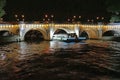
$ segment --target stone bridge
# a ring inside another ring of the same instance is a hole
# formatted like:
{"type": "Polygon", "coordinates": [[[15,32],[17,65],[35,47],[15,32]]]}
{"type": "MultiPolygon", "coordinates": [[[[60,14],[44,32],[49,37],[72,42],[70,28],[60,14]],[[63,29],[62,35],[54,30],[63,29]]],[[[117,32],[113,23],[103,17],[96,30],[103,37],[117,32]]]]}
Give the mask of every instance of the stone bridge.
{"type": "Polygon", "coordinates": [[[1,39],[7,36],[9,37],[10,36],[17,36],[13,38],[15,39],[13,40],[22,40],[29,39],[31,35],[34,38],[35,35],[39,37],[37,38],[43,38],[45,40],[52,40],[55,34],[57,33],[62,34],[63,32],[67,34],[68,35],[76,35],[78,37],[87,37],[89,39],[102,39],[104,37],[112,38],[115,37],[120,37],[120,24],[109,24],[105,25],[101,24],[97,25],[99,24],[93,25],[95,24],[58,24],[54,23],[42,24],[44,23],[39,24],[35,24],[31,23],[33,24],[19,23],[21,24],[0,24],[0,39],[1,39]]]}

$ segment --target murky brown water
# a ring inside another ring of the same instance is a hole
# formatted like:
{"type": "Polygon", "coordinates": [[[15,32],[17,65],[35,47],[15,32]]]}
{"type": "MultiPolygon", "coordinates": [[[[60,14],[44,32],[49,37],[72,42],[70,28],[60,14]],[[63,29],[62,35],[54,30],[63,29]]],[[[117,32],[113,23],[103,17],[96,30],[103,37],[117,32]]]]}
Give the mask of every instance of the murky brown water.
{"type": "Polygon", "coordinates": [[[75,43],[69,43],[54,41],[45,41],[38,43],[28,43],[24,42],[7,44],[8,45],[0,45],[0,80],[120,80],[120,76],[119,78],[120,72],[120,42],[106,41],[88,40],[90,41],[75,43]]]}

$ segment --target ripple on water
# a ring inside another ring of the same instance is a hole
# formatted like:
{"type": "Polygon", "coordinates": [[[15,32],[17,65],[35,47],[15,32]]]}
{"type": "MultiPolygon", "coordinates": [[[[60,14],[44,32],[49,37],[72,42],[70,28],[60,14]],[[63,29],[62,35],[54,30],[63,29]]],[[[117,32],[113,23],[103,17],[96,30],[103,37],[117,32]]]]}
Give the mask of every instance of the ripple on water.
{"type": "MultiPolygon", "coordinates": [[[[111,42],[107,41],[108,42],[100,41],[90,40],[83,43],[69,43],[53,41],[49,42],[45,41],[42,42],[37,44],[35,43],[27,43],[23,42],[19,43],[14,43],[0,47],[0,51],[7,55],[5,60],[0,60],[0,75],[2,78],[2,80],[8,80],[12,79],[17,80],[69,80],[114,80],[118,78],[120,64],[119,66],[119,55],[120,51],[117,49],[119,49],[119,45],[116,45],[119,43],[113,42],[115,43],[111,42]],[[7,50],[5,49],[11,50],[4,53],[3,49],[4,50],[7,50]]],[[[3,55],[2,53],[1,56],[3,55]]]]}

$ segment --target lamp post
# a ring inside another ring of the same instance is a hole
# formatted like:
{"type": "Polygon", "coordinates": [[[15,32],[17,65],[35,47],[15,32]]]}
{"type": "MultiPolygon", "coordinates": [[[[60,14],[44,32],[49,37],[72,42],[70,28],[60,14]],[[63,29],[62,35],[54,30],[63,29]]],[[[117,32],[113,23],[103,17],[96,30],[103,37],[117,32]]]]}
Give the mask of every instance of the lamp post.
{"type": "Polygon", "coordinates": [[[24,17],[26,16],[22,15],[21,14],[22,20],[23,21],[25,21],[24,17]]]}
{"type": "Polygon", "coordinates": [[[48,23],[48,15],[46,13],[44,16],[43,22],[48,23]]]}
{"type": "Polygon", "coordinates": [[[67,20],[69,24],[70,20],[70,19],[68,18],[67,20]]]}
{"type": "Polygon", "coordinates": [[[54,17],[53,13],[51,16],[51,20],[53,24],[54,17]]]}
{"type": "Polygon", "coordinates": [[[53,16],[55,15],[51,15],[51,18],[55,17],[53,16]]]}
{"type": "Polygon", "coordinates": [[[18,16],[17,14],[14,15],[16,19],[18,16]]]}
{"type": "Polygon", "coordinates": [[[81,19],[81,16],[79,16],[79,19],[81,19]]]}
{"type": "Polygon", "coordinates": [[[0,22],[3,22],[3,18],[0,18],[0,22]]]}
{"type": "Polygon", "coordinates": [[[47,16],[49,15],[45,14],[43,20],[43,22],[47,23],[52,22],[53,22],[54,15],[47,16]]]}
{"type": "Polygon", "coordinates": [[[75,22],[76,22],[76,16],[73,16],[73,17],[72,21],[75,22]]]}
{"type": "Polygon", "coordinates": [[[16,13],[14,16],[16,21],[18,21],[18,15],[16,13]]]}
{"type": "Polygon", "coordinates": [[[48,15],[46,13],[45,18],[48,18],[48,15]]]}
{"type": "Polygon", "coordinates": [[[78,16],[78,23],[82,22],[81,21],[82,16],[78,16]]]}
{"type": "Polygon", "coordinates": [[[77,16],[73,16],[74,20],[76,17],[77,16]]]}
{"type": "Polygon", "coordinates": [[[21,21],[25,21],[25,18],[24,20],[25,16],[23,14],[18,16],[16,13],[14,16],[17,22],[21,21]]]}
{"type": "Polygon", "coordinates": [[[18,22],[21,20],[17,19],[18,22]]]}
{"type": "Polygon", "coordinates": [[[74,15],[71,20],[73,24],[74,23],[80,23],[81,17],[82,16],[78,16],[74,15]]]}

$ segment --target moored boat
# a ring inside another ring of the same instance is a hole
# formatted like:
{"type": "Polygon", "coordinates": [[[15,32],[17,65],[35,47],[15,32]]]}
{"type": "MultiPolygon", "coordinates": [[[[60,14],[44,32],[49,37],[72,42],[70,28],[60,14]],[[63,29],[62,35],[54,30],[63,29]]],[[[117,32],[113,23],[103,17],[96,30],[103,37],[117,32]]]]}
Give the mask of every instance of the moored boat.
{"type": "Polygon", "coordinates": [[[78,38],[66,38],[68,39],[63,41],[67,42],[79,42],[87,39],[85,38],[87,37],[80,37],[78,38]]]}
{"type": "Polygon", "coordinates": [[[68,38],[63,37],[62,39],[62,37],[60,38],[52,39],[54,40],[66,42],[79,42],[87,39],[86,38],[86,37],[73,38],[72,37],[68,38]]]}

